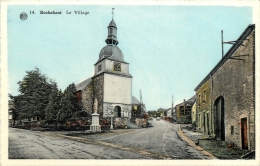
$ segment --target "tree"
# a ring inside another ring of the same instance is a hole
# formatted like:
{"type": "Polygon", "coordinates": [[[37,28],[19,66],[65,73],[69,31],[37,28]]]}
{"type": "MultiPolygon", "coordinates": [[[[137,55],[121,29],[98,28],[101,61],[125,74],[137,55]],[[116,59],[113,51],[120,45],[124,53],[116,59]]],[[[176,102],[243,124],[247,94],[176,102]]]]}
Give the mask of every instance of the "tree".
{"type": "Polygon", "coordinates": [[[49,96],[49,101],[47,107],[45,109],[45,118],[48,123],[51,122],[52,124],[55,120],[56,122],[58,111],[60,110],[61,106],[60,106],[62,95],[61,91],[57,89],[59,88],[58,87],[56,83],[57,82],[52,82],[52,90],[50,95],[49,96]]]}
{"type": "Polygon", "coordinates": [[[18,82],[20,94],[17,97],[15,104],[16,109],[19,110],[20,117],[23,118],[28,118],[28,119],[34,116],[42,117],[40,118],[43,119],[45,118],[45,109],[47,105],[49,100],[49,96],[52,90],[52,86],[47,77],[40,72],[39,68],[36,67],[35,69],[30,71],[26,71],[26,75],[24,76],[23,80],[18,82]]]}
{"type": "Polygon", "coordinates": [[[151,110],[149,111],[148,112],[149,116],[152,117],[156,117],[156,111],[155,110],[151,110]]]}
{"type": "Polygon", "coordinates": [[[19,117],[20,116],[19,111],[17,108],[19,108],[19,107],[21,104],[21,102],[19,102],[20,96],[13,96],[9,94],[9,98],[13,101],[14,107],[9,109],[9,114],[12,115],[13,124],[11,125],[14,126],[15,124],[15,122],[19,117]]]}
{"type": "Polygon", "coordinates": [[[76,88],[74,83],[73,83],[69,85],[64,92],[63,96],[61,100],[61,107],[58,113],[57,117],[59,122],[61,123],[65,123],[68,119],[72,117],[73,113],[78,112],[76,111],[81,111],[81,108],[76,96],[76,88]]]}

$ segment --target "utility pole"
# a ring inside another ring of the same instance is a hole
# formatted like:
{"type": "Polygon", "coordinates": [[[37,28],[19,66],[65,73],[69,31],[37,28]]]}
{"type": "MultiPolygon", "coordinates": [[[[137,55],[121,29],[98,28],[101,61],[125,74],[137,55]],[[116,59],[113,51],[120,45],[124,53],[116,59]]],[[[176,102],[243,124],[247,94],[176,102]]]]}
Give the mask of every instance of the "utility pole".
{"type": "Polygon", "coordinates": [[[140,91],[140,103],[143,104],[142,97],[141,88],[140,91]]]}
{"type": "Polygon", "coordinates": [[[172,107],[171,112],[173,118],[173,111],[174,101],[173,94],[172,96],[172,107]]]}
{"type": "Polygon", "coordinates": [[[186,109],[186,103],[184,98],[184,116],[186,116],[186,111],[185,113],[186,109]]]}
{"type": "Polygon", "coordinates": [[[224,55],[223,40],[223,30],[221,30],[221,39],[222,51],[222,59],[224,55]]]}

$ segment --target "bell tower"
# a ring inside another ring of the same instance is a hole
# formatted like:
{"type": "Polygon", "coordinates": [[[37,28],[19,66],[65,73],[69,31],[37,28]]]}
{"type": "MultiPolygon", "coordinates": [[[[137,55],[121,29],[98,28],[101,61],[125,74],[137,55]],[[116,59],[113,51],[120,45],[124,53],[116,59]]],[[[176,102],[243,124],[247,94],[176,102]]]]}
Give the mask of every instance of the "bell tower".
{"type": "Polygon", "coordinates": [[[117,28],[116,24],[114,20],[114,7],[112,10],[112,19],[107,27],[108,31],[108,35],[105,41],[107,45],[101,49],[98,60],[95,64],[95,70],[93,78],[92,76],[93,88],[93,94],[94,98],[97,98],[98,102],[98,113],[105,117],[126,118],[131,117],[132,101],[132,77],[129,72],[129,63],[125,62],[123,53],[117,45],[119,44],[117,37],[117,28]]]}

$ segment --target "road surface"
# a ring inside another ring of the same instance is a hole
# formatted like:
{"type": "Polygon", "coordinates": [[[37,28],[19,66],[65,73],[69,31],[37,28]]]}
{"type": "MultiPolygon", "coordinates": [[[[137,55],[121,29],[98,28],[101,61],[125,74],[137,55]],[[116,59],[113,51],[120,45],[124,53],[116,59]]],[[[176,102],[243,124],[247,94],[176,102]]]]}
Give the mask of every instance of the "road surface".
{"type": "Polygon", "coordinates": [[[9,159],[207,159],[209,158],[198,151],[194,149],[185,142],[181,140],[177,134],[178,129],[178,125],[163,121],[164,120],[156,121],[155,119],[151,122],[154,127],[134,130],[129,130],[126,132],[117,132],[120,134],[115,134],[111,133],[105,134],[82,135],[75,137],[60,135],[68,132],[50,132],[30,131],[26,130],[9,128],[9,159]]]}
{"type": "Polygon", "coordinates": [[[201,153],[190,146],[185,142],[181,140],[177,133],[178,129],[178,124],[174,124],[163,120],[157,121],[154,117],[154,119],[150,121],[154,127],[147,128],[136,130],[135,132],[119,135],[108,137],[104,137],[100,138],[100,137],[94,135],[88,138],[96,139],[99,140],[115,144],[129,147],[133,147],[146,150],[154,153],[163,155],[173,159],[208,159],[208,156],[206,156],[201,153]]]}
{"type": "Polygon", "coordinates": [[[9,128],[9,142],[8,146],[9,152],[9,159],[122,159],[126,158],[131,159],[149,159],[150,157],[139,155],[135,153],[127,151],[117,149],[109,147],[90,144],[79,142],[75,140],[72,140],[57,136],[53,133],[33,131],[18,129],[9,128]]]}

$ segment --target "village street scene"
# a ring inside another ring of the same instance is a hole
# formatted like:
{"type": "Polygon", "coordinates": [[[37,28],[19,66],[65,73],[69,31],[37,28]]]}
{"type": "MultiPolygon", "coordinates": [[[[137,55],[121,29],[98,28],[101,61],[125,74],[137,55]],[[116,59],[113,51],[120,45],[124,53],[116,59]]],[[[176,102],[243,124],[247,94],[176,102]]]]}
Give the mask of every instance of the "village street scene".
{"type": "MultiPolygon", "coordinates": [[[[16,89],[9,90],[8,97],[8,159],[134,159],[157,160],[177,160],[181,159],[214,160],[230,159],[235,160],[255,160],[256,138],[255,95],[255,24],[249,19],[252,23],[241,25],[241,30],[234,35],[232,40],[226,40],[225,36],[232,30],[225,31],[218,29],[218,39],[222,41],[215,46],[220,54],[219,59],[215,61],[206,69],[195,68],[200,71],[194,75],[191,70],[185,71],[185,67],[178,70],[166,65],[160,67],[147,62],[146,67],[160,79],[153,78],[153,76],[143,72],[147,70],[139,68],[135,76],[135,54],[125,54],[124,49],[128,52],[132,49],[131,44],[119,41],[122,37],[130,40],[128,32],[131,29],[122,30],[116,16],[122,14],[113,7],[103,13],[108,13],[100,32],[87,32],[100,36],[102,46],[94,55],[88,56],[88,52],[83,56],[94,73],[88,75],[82,72],[80,62],[76,60],[75,72],[79,71],[82,74],[65,74],[71,70],[69,65],[65,66],[65,70],[59,70],[59,65],[63,66],[62,62],[54,58],[53,54],[46,51],[39,59],[43,65],[31,62],[34,67],[22,71],[18,78],[9,75],[11,87],[15,84],[16,89]],[[180,71],[175,77],[170,75],[164,76],[160,71],[166,69],[173,73],[180,71]],[[183,82],[181,74],[192,78],[196,76],[196,81],[192,80],[183,82]],[[166,79],[169,85],[171,78],[176,84],[163,87],[163,83],[166,79]],[[71,83],[66,83],[62,81],[71,77],[76,80],[71,83]],[[186,82],[189,82],[190,91],[186,93],[186,82]],[[57,68],[50,69],[53,62],[57,68]],[[48,65],[48,70],[42,67],[48,65]],[[142,82],[135,82],[135,80],[142,80],[142,82]],[[46,58],[46,62],[41,61],[46,58]]],[[[77,50],[85,49],[72,44],[67,45],[63,43],[69,49],[77,50]]],[[[22,20],[23,26],[37,15],[36,10],[34,15],[29,15],[27,20],[22,20]]],[[[12,61],[13,57],[10,50],[9,66],[19,61],[12,61]]],[[[178,63],[176,58],[170,60],[164,59],[165,62],[178,63]]],[[[63,36],[55,42],[66,40],[66,36],[63,36]]],[[[202,33],[212,33],[211,28],[202,33]]],[[[89,37],[88,42],[95,45],[89,37]]],[[[10,31],[14,30],[10,22],[10,31]]],[[[202,50],[196,54],[204,54],[202,50]]],[[[24,13],[19,17],[24,19],[24,13]]],[[[71,55],[75,60],[77,55],[71,55]]],[[[8,68],[11,72],[16,69],[8,68]]],[[[92,46],[86,48],[91,50],[92,46]]],[[[156,58],[160,59],[160,54],[156,58]]]]}

